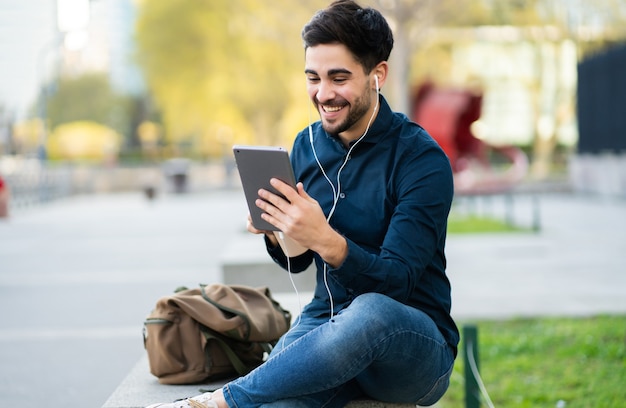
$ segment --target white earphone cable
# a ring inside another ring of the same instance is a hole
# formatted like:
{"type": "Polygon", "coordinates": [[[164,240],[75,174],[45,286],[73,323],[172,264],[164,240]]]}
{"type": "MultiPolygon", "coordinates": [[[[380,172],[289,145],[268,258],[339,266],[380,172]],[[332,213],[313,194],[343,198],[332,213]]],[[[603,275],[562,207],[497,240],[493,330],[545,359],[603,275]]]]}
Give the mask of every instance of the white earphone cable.
{"type": "MultiPolygon", "coordinates": [[[[289,277],[291,283],[297,297],[299,314],[294,324],[289,328],[288,332],[295,329],[299,325],[301,321],[301,315],[303,310],[301,301],[300,294],[295,283],[291,270],[291,266],[289,254],[285,241],[283,232],[279,230],[277,239],[280,239],[283,243],[283,250],[284,250],[287,262],[287,270],[289,277]]],[[[285,335],[281,336],[282,342],[281,347],[284,347],[284,343],[287,332],[285,335]]]]}
{"type": "MultiPolygon", "coordinates": [[[[309,134],[309,139],[312,151],[317,164],[324,177],[332,189],[333,197],[333,204],[326,219],[329,222],[334,213],[340,197],[341,191],[341,186],[340,175],[350,158],[353,150],[360,141],[363,140],[369,131],[370,127],[379,107],[380,93],[377,74],[375,75],[376,89],[376,103],[373,111],[368,121],[365,131],[352,145],[349,149],[342,164],[337,173],[337,188],[332,182],[326,173],[319,159],[315,149],[313,138],[312,125],[311,109],[309,105],[309,124],[308,128],[309,134]]],[[[329,296],[330,308],[330,320],[334,315],[334,300],[328,282],[327,265],[324,261],[323,276],[325,287],[329,296]]]]}

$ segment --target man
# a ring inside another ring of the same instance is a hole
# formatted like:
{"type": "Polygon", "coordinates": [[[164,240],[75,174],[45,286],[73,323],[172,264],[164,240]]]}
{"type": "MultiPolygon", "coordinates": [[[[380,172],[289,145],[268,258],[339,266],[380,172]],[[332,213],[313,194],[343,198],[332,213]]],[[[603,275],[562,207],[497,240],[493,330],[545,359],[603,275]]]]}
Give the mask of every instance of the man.
{"type": "Polygon", "coordinates": [[[312,261],[317,265],[317,284],[314,297],[263,365],[212,394],[208,393],[164,407],[342,407],[355,398],[364,397],[384,401],[432,405],[446,392],[459,338],[457,327],[450,316],[450,285],[445,273],[445,245],[447,222],[453,191],[451,166],[444,153],[422,127],[393,112],[378,91],[386,82],[393,37],[386,20],[375,10],[359,6],[351,0],[339,0],[315,15],[302,31],[305,47],[305,70],[308,93],[321,118],[297,135],[290,155],[298,183],[296,190],[273,178],[272,184],[286,199],[262,190],[256,203],[264,212],[264,219],[279,228],[285,236],[308,250],[289,259],[272,233],[258,230],[249,222],[248,231],[264,235],[268,251],[274,260],[293,273],[305,270],[312,261]]]}

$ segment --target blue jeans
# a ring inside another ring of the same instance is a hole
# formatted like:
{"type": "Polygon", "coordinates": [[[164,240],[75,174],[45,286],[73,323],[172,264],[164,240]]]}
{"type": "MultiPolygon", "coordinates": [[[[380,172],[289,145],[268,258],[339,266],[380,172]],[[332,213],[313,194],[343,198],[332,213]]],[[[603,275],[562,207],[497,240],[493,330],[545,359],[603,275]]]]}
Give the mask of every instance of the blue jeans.
{"type": "Polygon", "coordinates": [[[227,384],[223,390],[229,407],[303,408],[342,407],[360,396],[388,402],[402,402],[428,406],[439,400],[448,387],[454,361],[453,351],[445,342],[434,322],[425,313],[380,294],[370,293],[359,296],[331,320],[326,317],[315,317],[303,314],[290,331],[283,336],[265,363],[247,375],[227,384]]]}

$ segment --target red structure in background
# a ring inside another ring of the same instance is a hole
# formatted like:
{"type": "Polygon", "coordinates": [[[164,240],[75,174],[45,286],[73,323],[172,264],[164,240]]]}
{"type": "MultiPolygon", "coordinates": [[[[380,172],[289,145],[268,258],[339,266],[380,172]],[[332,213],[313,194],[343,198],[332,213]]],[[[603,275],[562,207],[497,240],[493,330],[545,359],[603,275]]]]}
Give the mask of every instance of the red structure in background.
{"type": "Polygon", "coordinates": [[[0,175],[0,218],[8,218],[8,208],[9,194],[9,190],[7,185],[3,179],[0,175]]]}
{"type": "Polygon", "coordinates": [[[482,194],[502,192],[510,189],[524,178],[528,169],[528,160],[522,150],[513,146],[492,146],[475,137],[470,126],[481,117],[482,94],[463,89],[437,88],[429,81],[420,86],[413,99],[412,108],[412,120],[424,127],[443,149],[449,158],[455,175],[455,191],[461,194],[482,194]],[[502,156],[507,164],[503,166],[496,166],[491,162],[495,155],[502,156]]]}

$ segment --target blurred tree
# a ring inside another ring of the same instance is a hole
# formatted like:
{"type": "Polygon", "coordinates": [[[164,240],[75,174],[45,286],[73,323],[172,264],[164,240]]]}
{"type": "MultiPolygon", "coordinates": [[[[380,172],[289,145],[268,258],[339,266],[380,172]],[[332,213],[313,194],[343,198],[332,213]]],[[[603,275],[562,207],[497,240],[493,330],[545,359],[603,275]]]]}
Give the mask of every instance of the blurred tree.
{"type": "Polygon", "coordinates": [[[491,25],[511,25],[518,26],[535,25],[541,22],[538,12],[538,3],[542,0],[492,0],[490,7],[492,18],[491,25]]]}
{"type": "MultiPolygon", "coordinates": [[[[156,104],[162,115],[164,137],[171,143],[181,146],[193,146],[206,156],[222,155],[232,143],[288,144],[295,132],[305,126],[311,113],[302,72],[303,54],[300,33],[302,27],[316,10],[327,6],[331,0],[318,0],[310,2],[237,0],[226,2],[210,2],[202,0],[160,0],[142,2],[136,32],[138,46],[137,59],[143,69],[156,104]]],[[[545,25],[554,23],[555,15],[547,12],[555,0],[362,0],[361,4],[379,8],[390,21],[396,42],[390,63],[393,72],[388,87],[394,109],[407,112],[411,85],[431,76],[450,82],[452,42],[432,42],[434,29],[444,27],[467,27],[479,25],[545,25]]],[[[456,38],[452,41],[472,41],[472,38],[456,38]]],[[[616,3],[620,0],[599,0],[603,3],[616,3]]],[[[562,1],[560,9],[566,9],[567,1],[562,1]]],[[[311,119],[318,119],[314,112],[311,119]]]]}
{"type": "Polygon", "coordinates": [[[115,162],[119,153],[122,141],[122,137],[119,133],[112,129],[99,123],[91,121],[75,121],[61,124],[55,128],[54,132],[48,136],[48,153],[50,158],[54,160],[87,161],[103,162],[110,164],[115,162]]]}
{"type": "Polygon", "coordinates": [[[42,124],[40,118],[34,118],[24,121],[16,122],[13,127],[13,134],[14,152],[18,154],[30,154],[35,151],[39,144],[42,131],[42,124]]]}
{"type": "Polygon", "coordinates": [[[15,121],[13,113],[8,111],[4,106],[5,105],[0,104],[0,155],[5,154],[13,154],[17,153],[17,151],[14,139],[13,132],[14,123],[15,121]]]}
{"type": "MultiPolygon", "coordinates": [[[[137,58],[144,71],[155,101],[162,112],[165,137],[170,143],[193,145],[206,155],[222,155],[226,146],[236,143],[258,143],[269,144],[284,143],[286,136],[285,120],[293,117],[287,114],[294,103],[302,105],[293,99],[294,77],[303,85],[297,97],[305,101],[300,30],[309,17],[319,1],[304,5],[299,2],[283,1],[280,7],[268,1],[234,0],[227,2],[210,2],[198,0],[161,0],[143,2],[136,30],[138,49],[137,58]]],[[[294,130],[290,128],[289,137],[293,137],[294,130]]],[[[306,109],[301,117],[306,121],[306,109]]]]}
{"type": "Polygon", "coordinates": [[[533,20],[536,0],[493,0],[489,2],[482,0],[370,0],[368,4],[380,10],[389,20],[393,30],[395,42],[391,60],[390,94],[393,100],[394,109],[409,114],[412,85],[419,78],[445,75],[446,70],[441,70],[442,66],[449,66],[449,49],[429,49],[430,55],[417,67],[413,66],[414,56],[426,47],[434,28],[445,26],[471,26],[487,24],[501,24],[497,21],[508,21],[508,24],[526,23],[533,20]]]}
{"type": "Polygon", "coordinates": [[[410,108],[410,63],[411,55],[425,42],[427,32],[436,24],[436,15],[441,3],[434,0],[374,0],[372,6],[381,11],[390,22],[394,35],[394,47],[390,61],[390,93],[394,110],[409,114],[410,108]]]}
{"type": "Polygon", "coordinates": [[[92,121],[110,127],[119,133],[127,136],[132,135],[131,127],[133,100],[129,97],[116,93],[110,85],[107,73],[90,73],[76,77],[61,77],[56,84],[54,93],[47,98],[47,117],[49,129],[53,129],[62,124],[77,121],[92,121]]]}
{"type": "Polygon", "coordinates": [[[487,2],[474,0],[441,0],[437,15],[438,26],[471,26],[492,24],[492,19],[491,14],[487,2]]]}
{"type": "MultiPolygon", "coordinates": [[[[143,70],[157,106],[161,112],[166,134],[170,142],[177,144],[190,141],[198,134],[202,134],[207,125],[208,119],[215,112],[220,89],[212,87],[208,78],[215,78],[215,70],[210,57],[212,52],[219,59],[218,54],[222,49],[220,39],[224,37],[227,18],[225,10],[227,3],[223,2],[188,1],[165,0],[143,2],[136,30],[138,50],[137,58],[143,70]],[[215,103],[211,103],[211,96],[214,96],[215,103]]],[[[224,100],[223,108],[228,104],[224,100]]]]}

